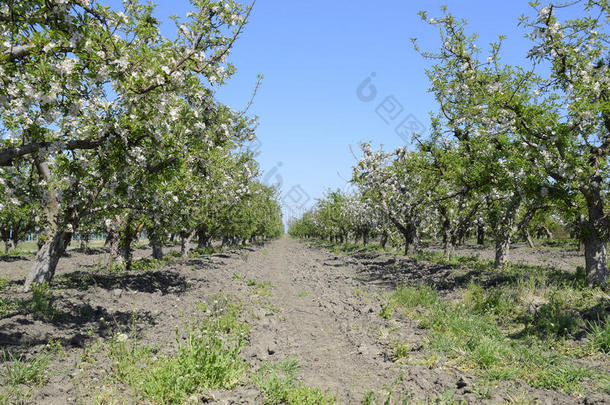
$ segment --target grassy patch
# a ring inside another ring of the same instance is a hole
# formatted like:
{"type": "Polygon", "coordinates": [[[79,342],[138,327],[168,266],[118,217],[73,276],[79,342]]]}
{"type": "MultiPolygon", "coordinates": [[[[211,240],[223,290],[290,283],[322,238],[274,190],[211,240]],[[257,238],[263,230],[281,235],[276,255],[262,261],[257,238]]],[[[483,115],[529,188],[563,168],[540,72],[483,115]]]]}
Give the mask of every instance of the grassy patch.
{"type": "Polygon", "coordinates": [[[403,342],[395,342],[393,345],[393,360],[397,362],[407,358],[411,351],[411,349],[409,345],[403,342]]]}
{"type": "Polygon", "coordinates": [[[389,303],[383,304],[379,315],[383,318],[387,320],[388,320],[392,319],[395,310],[394,306],[391,302],[389,303]]]}
{"type": "Polygon", "coordinates": [[[5,383],[9,385],[44,385],[48,380],[48,368],[51,354],[47,349],[28,359],[15,357],[9,352],[4,352],[5,383]]]}
{"type": "Polygon", "coordinates": [[[311,291],[307,290],[303,290],[298,293],[299,298],[300,297],[306,297],[310,295],[311,293],[311,291]]]}
{"type": "Polygon", "coordinates": [[[252,295],[257,295],[261,297],[267,297],[271,295],[271,291],[273,287],[272,283],[266,281],[262,282],[257,282],[253,280],[248,280],[244,283],[250,287],[255,287],[251,290],[252,295]]]}
{"type": "Polygon", "coordinates": [[[131,270],[151,270],[158,269],[167,265],[172,262],[173,257],[168,255],[160,259],[142,259],[134,260],[131,265],[131,270]]]}
{"type": "Polygon", "coordinates": [[[244,345],[248,330],[245,324],[239,320],[241,306],[220,295],[213,297],[208,303],[202,303],[198,306],[206,315],[204,319],[196,321],[187,327],[183,333],[177,333],[178,348],[173,355],[157,355],[157,348],[143,344],[134,337],[123,334],[116,334],[109,344],[108,355],[113,361],[111,379],[116,384],[127,384],[139,395],[154,403],[178,404],[193,400],[198,401],[208,389],[231,389],[245,377],[247,368],[245,363],[239,354],[244,345]]]}
{"type": "MultiPolygon", "coordinates": [[[[486,288],[471,282],[458,299],[443,299],[429,286],[399,288],[390,297],[389,303],[395,308],[419,321],[419,326],[430,331],[426,345],[431,352],[441,353],[455,363],[467,368],[477,370],[480,375],[490,381],[522,379],[532,386],[563,391],[567,393],[579,392],[583,380],[601,377],[600,371],[579,365],[561,348],[565,338],[577,332],[581,324],[573,313],[566,309],[568,298],[560,300],[555,293],[530,316],[518,309],[524,306],[519,303],[522,291],[510,292],[486,288]],[[510,334],[509,330],[519,332],[510,334]]],[[[591,328],[591,336],[599,336],[600,347],[604,347],[606,325],[591,328]]],[[[405,357],[406,353],[395,353],[395,358],[405,357]]],[[[532,292],[528,290],[526,296],[532,292]]]]}
{"type": "Polygon", "coordinates": [[[610,355],[610,314],[603,319],[596,322],[592,322],[588,324],[590,330],[587,335],[593,349],[610,355]]]}
{"type": "Polygon", "coordinates": [[[307,387],[300,381],[296,377],[301,367],[300,363],[294,359],[288,358],[275,364],[269,363],[264,364],[253,377],[253,381],[255,384],[264,395],[263,403],[267,405],[277,405],[281,404],[294,405],[324,405],[336,403],[336,398],[325,393],[318,388],[307,387]]]}
{"type": "Polygon", "coordinates": [[[10,314],[18,310],[19,310],[20,306],[21,306],[19,301],[8,298],[0,297],[0,317],[10,314]]]}
{"type": "Polygon", "coordinates": [[[41,284],[32,284],[32,299],[26,304],[26,308],[35,316],[43,319],[52,320],[59,314],[53,305],[52,298],[52,294],[47,283],[43,283],[41,284]]]}
{"type": "Polygon", "coordinates": [[[42,386],[48,382],[50,372],[49,367],[50,361],[63,349],[57,342],[51,342],[38,353],[28,358],[24,356],[16,356],[8,351],[2,351],[0,354],[0,360],[4,363],[1,367],[0,378],[0,404],[11,404],[20,403],[31,394],[31,388],[42,386]]]}

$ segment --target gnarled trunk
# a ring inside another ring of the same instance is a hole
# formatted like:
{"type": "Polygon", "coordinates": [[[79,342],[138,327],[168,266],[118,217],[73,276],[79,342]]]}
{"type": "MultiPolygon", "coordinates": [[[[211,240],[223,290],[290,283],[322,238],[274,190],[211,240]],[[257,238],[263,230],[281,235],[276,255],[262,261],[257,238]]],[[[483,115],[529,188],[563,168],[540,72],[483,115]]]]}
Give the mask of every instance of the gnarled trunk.
{"type": "Polygon", "coordinates": [[[184,232],[180,234],[181,240],[181,246],[180,255],[183,259],[184,258],[188,257],[188,253],[190,249],[190,243],[195,234],[195,232],[188,233],[184,232]]]}
{"type": "Polygon", "coordinates": [[[506,264],[508,257],[511,237],[514,230],[515,219],[522,199],[516,195],[509,203],[502,220],[500,224],[497,224],[495,232],[495,240],[496,244],[495,251],[495,257],[494,268],[500,268],[506,264]]]}
{"type": "Polygon", "coordinates": [[[71,236],[68,232],[59,231],[52,236],[46,239],[42,246],[38,251],[35,258],[34,263],[25,281],[24,291],[30,291],[32,283],[40,284],[51,282],[55,272],[57,264],[60,258],[65,251],[66,242],[71,236]]]}
{"type": "Polygon", "coordinates": [[[56,191],[52,187],[52,178],[49,167],[47,162],[37,158],[35,164],[40,178],[45,181],[48,186],[44,191],[44,205],[45,227],[38,240],[39,248],[34,261],[26,278],[24,285],[24,291],[30,291],[32,283],[39,283],[50,282],[53,278],[58,261],[64,251],[66,244],[65,240],[68,235],[66,232],[59,230],[58,220],[59,212],[59,202],[56,191]]]}
{"type": "MultiPolygon", "coordinates": [[[[587,203],[588,213],[588,221],[581,221],[582,232],[585,252],[585,267],[587,284],[604,288],[607,288],[608,270],[606,242],[602,234],[605,223],[606,219],[604,215],[602,195],[600,188],[593,186],[583,191],[587,203]]],[[[595,184],[601,184],[601,178],[595,184]]]]}

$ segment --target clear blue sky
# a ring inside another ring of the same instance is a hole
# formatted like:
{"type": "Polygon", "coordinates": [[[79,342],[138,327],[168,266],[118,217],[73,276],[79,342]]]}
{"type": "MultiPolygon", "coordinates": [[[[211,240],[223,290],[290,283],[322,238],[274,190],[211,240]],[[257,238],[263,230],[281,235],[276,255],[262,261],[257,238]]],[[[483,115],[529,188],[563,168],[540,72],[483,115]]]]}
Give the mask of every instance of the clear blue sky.
{"type": "MultiPolygon", "coordinates": [[[[350,145],[357,151],[359,141],[370,141],[389,149],[406,144],[394,131],[395,126],[410,115],[427,127],[430,112],[437,108],[431,95],[427,93],[428,85],[425,69],[429,64],[413,49],[410,38],[417,37],[423,49],[435,50],[440,45],[438,31],[421,20],[416,12],[427,9],[430,17],[441,16],[440,5],[446,5],[453,14],[469,21],[471,31],[479,33],[481,47],[497,39],[498,34],[508,35],[504,52],[506,62],[520,63],[530,46],[529,40],[523,38],[524,30],[516,25],[522,13],[533,14],[526,0],[510,1],[406,0],[369,1],[358,0],[308,1],[258,0],[243,34],[229,59],[237,68],[237,73],[218,93],[219,99],[239,110],[247,104],[259,73],[265,76],[250,113],[261,117],[258,131],[260,154],[258,158],[268,183],[281,181],[286,217],[303,206],[309,207],[329,188],[345,187],[355,160],[350,150],[350,145]],[[377,106],[389,95],[404,108],[393,122],[391,126],[376,113],[377,106]],[[356,89],[373,71],[376,75],[373,82],[377,90],[376,98],[367,103],[357,98],[356,89]]],[[[190,7],[188,0],[158,1],[157,17],[163,22],[164,35],[173,36],[173,23],[166,17],[171,14],[184,16],[190,7]]],[[[110,0],[109,4],[120,5],[119,0],[110,0]]]]}

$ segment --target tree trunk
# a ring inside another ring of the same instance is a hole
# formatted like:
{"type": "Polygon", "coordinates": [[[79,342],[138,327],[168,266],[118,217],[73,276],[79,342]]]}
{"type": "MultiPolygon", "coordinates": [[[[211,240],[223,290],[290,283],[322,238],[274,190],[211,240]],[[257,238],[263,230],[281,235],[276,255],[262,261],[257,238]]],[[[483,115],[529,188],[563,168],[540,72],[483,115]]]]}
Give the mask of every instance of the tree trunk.
{"type": "Polygon", "coordinates": [[[443,250],[445,259],[449,259],[452,257],[454,250],[454,246],[452,242],[452,238],[450,237],[448,238],[447,238],[444,244],[443,250]]]}
{"type": "Polygon", "coordinates": [[[149,243],[152,249],[152,254],[153,258],[158,260],[162,259],[164,255],[162,246],[161,239],[158,234],[155,230],[149,229],[147,232],[149,239],[149,243]]]}
{"type": "MultiPolygon", "coordinates": [[[[585,200],[587,201],[588,215],[588,221],[581,221],[582,231],[585,253],[585,261],[586,279],[588,285],[600,287],[604,289],[607,288],[607,281],[608,275],[606,243],[602,233],[605,226],[606,219],[604,215],[603,202],[601,191],[599,187],[592,187],[584,192],[585,200]]],[[[598,179],[597,184],[602,184],[601,179],[598,179]]]]}
{"type": "Polygon", "coordinates": [[[39,283],[50,282],[54,275],[57,264],[63,252],[65,241],[66,233],[59,230],[58,220],[59,210],[59,201],[56,191],[52,187],[52,178],[48,164],[48,162],[36,158],[35,163],[39,177],[46,182],[47,185],[44,191],[44,205],[45,227],[42,233],[39,237],[39,249],[37,253],[33,264],[26,278],[24,285],[24,291],[30,291],[32,283],[39,283]]]}
{"type": "Polygon", "coordinates": [[[586,276],[587,284],[591,286],[598,286],[603,288],[607,287],[608,270],[607,263],[607,259],[606,242],[598,238],[589,238],[584,241],[585,250],[586,276]]]}
{"type": "Polygon", "coordinates": [[[531,237],[531,235],[528,229],[524,229],[523,234],[524,232],[524,237],[526,240],[530,248],[534,249],[535,247],[535,245],[531,237]]]}
{"type": "Polygon", "coordinates": [[[494,268],[500,268],[506,264],[508,257],[511,237],[514,230],[514,224],[517,212],[521,203],[520,197],[515,197],[510,202],[507,208],[502,221],[497,226],[495,238],[496,240],[495,257],[494,268]]]}
{"type": "Polygon", "coordinates": [[[382,233],[380,240],[380,247],[383,249],[385,249],[387,243],[388,237],[388,232],[384,230],[382,233]]]}
{"type": "Polygon", "coordinates": [[[9,239],[5,239],[7,240],[4,240],[5,248],[5,253],[7,254],[14,248],[13,243],[13,241],[9,239]]]}
{"type": "Polygon", "coordinates": [[[54,275],[57,264],[65,249],[65,241],[68,236],[68,233],[61,231],[46,240],[38,251],[31,269],[25,281],[24,291],[29,292],[33,283],[39,284],[46,283],[50,283],[54,275]]]}
{"type": "Polygon", "coordinates": [[[181,240],[181,246],[180,255],[183,259],[184,258],[188,257],[188,255],[190,248],[190,243],[195,234],[196,233],[192,232],[190,233],[182,233],[180,234],[181,240]]]}
{"type": "Polygon", "coordinates": [[[485,227],[483,224],[479,224],[477,227],[477,244],[482,246],[485,242],[485,227]]]}
{"type": "Polygon", "coordinates": [[[134,239],[134,232],[131,227],[132,225],[131,216],[128,216],[127,222],[124,229],[122,233],[122,237],[120,243],[120,252],[124,262],[127,270],[131,269],[133,258],[132,244],[134,239]]]}
{"type": "Polygon", "coordinates": [[[452,253],[453,247],[452,249],[453,236],[451,230],[451,223],[448,216],[444,216],[442,223],[443,241],[443,250],[445,259],[450,259],[452,253]]]}
{"type": "Polygon", "coordinates": [[[367,246],[368,242],[369,236],[368,232],[364,231],[366,232],[363,232],[362,237],[364,247],[365,246],[367,246]]]}
{"type": "Polygon", "coordinates": [[[128,229],[129,227],[129,218],[121,215],[116,215],[113,219],[107,220],[106,224],[107,230],[107,235],[105,243],[109,249],[109,259],[107,265],[109,269],[115,266],[130,266],[131,257],[131,242],[128,229]]]}
{"type": "Polygon", "coordinates": [[[502,238],[496,239],[495,252],[495,259],[494,268],[500,268],[504,266],[507,260],[509,252],[510,244],[510,236],[502,238]]]}
{"type": "Polygon", "coordinates": [[[83,234],[85,235],[81,235],[80,248],[82,251],[87,252],[89,249],[89,244],[90,234],[83,234]]]}

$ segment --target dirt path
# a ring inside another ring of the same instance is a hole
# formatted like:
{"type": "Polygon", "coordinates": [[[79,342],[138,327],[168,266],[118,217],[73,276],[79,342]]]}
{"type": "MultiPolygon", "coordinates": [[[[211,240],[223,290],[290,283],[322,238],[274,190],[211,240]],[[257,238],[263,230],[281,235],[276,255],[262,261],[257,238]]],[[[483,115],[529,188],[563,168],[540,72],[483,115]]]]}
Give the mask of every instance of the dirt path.
{"type": "Polygon", "coordinates": [[[456,387],[464,378],[453,369],[430,370],[422,366],[405,367],[391,361],[392,344],[395,340],[418,342],[422,337],[422,331],[407,322],[388,321],[380,317],[382,297],[387,291],[387,283],[379,279],[380,286],[370,280],[364,281],[361,272],[364,266],[354,259],[337,256],[286,237],[270,243],[267,248],[254,252],[243,262],[234,267],[235,271],[259,283],[270,282],[273,286],[269,301],[274,310],[259,309],[259,320],[251,332],[251,345],[243,352],[255,362],[276,361],[289,357],[298,359],[304,366],[300,375],[305,384],[321,388],[337,396],[340,403],[360,403],[367,392],[387,393],[400,377],[410,386],[410,394],[418,398],[432,397],[456,387]]]}
{"type": "Polygon", "coordinates": [[[376,335],[380,326],[378,313],[380,308],[378,292],[367,290],[363,282],[356,280],[342,263],[317,250],[307,248],[291,239],[284,238],[271,244],[266,255],[258,252],[240,268],[246,276],[260,282],[270,281],[274,288],[269,299],[273,307],[280,309],[277,315],[267,313],[264,319],[252,332],[252,355],[262,360],[268,360],[272,352],[275,359],[290,356],[301,360],[304,364],[303,377],[307,384],[320,387],[338,394],[343,403],[351,403],[361,400],[365,392],[392,381],[397,372],[393,364],[385,361],[383,355],[384,349],[376,335]]]}

